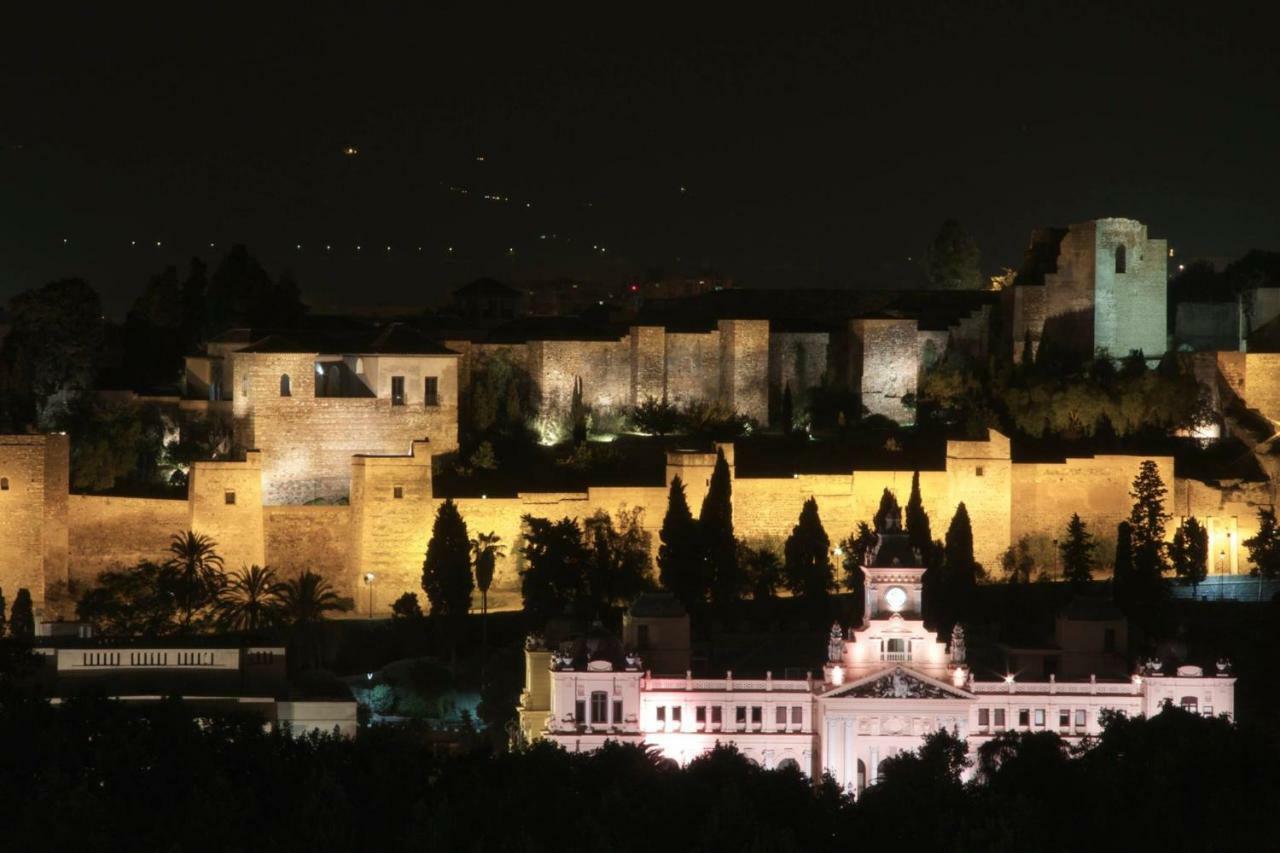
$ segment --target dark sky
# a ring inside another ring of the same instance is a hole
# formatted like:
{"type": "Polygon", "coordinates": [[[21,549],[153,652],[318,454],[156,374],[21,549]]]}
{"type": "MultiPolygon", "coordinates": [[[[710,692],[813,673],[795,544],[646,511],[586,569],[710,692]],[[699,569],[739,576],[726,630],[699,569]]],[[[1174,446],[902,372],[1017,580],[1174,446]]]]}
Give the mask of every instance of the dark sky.
{"type": "Polygon", "coordinates": [[[1140,218],[1187,257],[1233,258],[1254,247],[1280,249],[1280,78],[1275,15],[1264,6],[1070,3],[1045,4],[864,4],[849,17],[798,16],[773,3],[768,16],[670,14],[651,4],[592,5],[557,19],[547,3],[534,16],[515,18],[494,3],[470,18],[450,17],[430,7],[408,14],[349,7],[211,4],[204,17],[162,6],[148,13],[47,4],[32,18],[6,17],[0,37],[0,299],[59,276],[82,276],[100,290],[111,313],[121,313],[151,273],[197,254],[214,263],[228,244],[244,241],[274,272],[291,266],[314,304],[428,305],[480,273],[518,280],[569,274],[621,279],[651,270],[715,270],[757,286],[879,286],[915,280],[913,264],[943,219],[955,216],[976,235],[988,273],[1018,262],[1032,227],[1113,215],[1140,218]]]}

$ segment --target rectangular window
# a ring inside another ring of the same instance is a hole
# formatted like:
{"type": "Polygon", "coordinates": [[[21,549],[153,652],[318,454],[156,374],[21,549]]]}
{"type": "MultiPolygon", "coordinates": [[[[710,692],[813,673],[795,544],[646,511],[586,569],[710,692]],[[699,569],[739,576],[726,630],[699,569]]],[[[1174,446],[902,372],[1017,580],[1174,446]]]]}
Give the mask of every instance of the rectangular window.
{"type": "Polygon", "coordinates": [[[614,700],[612,704],[612,709],[613,713],[612,718],[612,722],[616,725],[623,723],[623,704],[621,700],[614,700]]]}
{"type": "Polygon", "coordinates": [[[672,707],[671,712],[671,719],[673,723],[678,723],[682,722],[682,706],[677,705],[672,707]]]}
{"type": "Polygon", "coordinates": [[[1030,724],[1030,709],[1020,709],[1018,713],[1018,725],[1021,727],[1028,727],[1030,724]]]}
{"type": "Polygon", "coordinates": [[[403,376],[393,376],[391,379],[391,402],[393,406],[401,406],[405,405],[405,382],[403,376]]]}
{"type": "Polygon", "coordinates": [[[607,702],[608,698],[606,692],[600,691],[596,691],[591,694],[591,722],[594,724],[607,723],[607,702]]]}
{"type": "Polygon", "coordinates": [[[695,709],[695,722],[703,726],[707,722],[706,706],[697,706],[695,709]]]}
{"type": "Polygon", "coordinates": [[[984,477],[984,466],[976,466],[975,473],[977,477],[984,477]]]}
{"type": "Polygon", "coordinates": [[[665,706],[658,706],[656,709],[656,719],[659,724],[665,723],[666,717],[666,710],[665,706]]]}
{"type": "Polygon", "coordinates": [[[394,486],[393,489],[393,495],[394,499],[402,499],[404,494],[402,486],[394,486]]]}
{"type": "Polygon", "coordinates": [[[722,706],[711,706],[711,721],[713,725],[718,726],[722,724],[722,706]]]}
{"type": "Polygon", "coordinates": [[[575,722],[582,725],[585,721],[585,703],[582,699],[575,702],[575,722]]]}
{"type": "Polygon", "coordinates": [[[978,724],[979,728],[984,729],[988,728],[990,723],[990,711],[986,708],[980,708],[978,711],[978,724]]]}
{"type": "Polygon", "coordinates": [[[224,500],[226,505],[236,505],[236,494],[234,490],[227,490],[224,494],[224,500]]]}
{"type": "Polygon", "coordinates": [[[736,706],[735,711],[735,722],[738,724],[745,724],[747,718],[746,716],[747,710],[746,706],[736,706]]]}
{"type": "Polygon", "coordinates": [[[1086,710],[1082,709],[1077,709],[1075,712],[1075,726],[1078,728],[1082,728],[1086,726],[1086,710]]]}
{"type": "Polygon", "coordinates": [[[426,377],[424,381],[424,405],[427,407],[435,407],[439,406],[438,391],[438,377],[426,377]]]}
{"type": "Polygon", "coordinates": [[[762,706],[752,706],[751,711],[751,722],[754,724],[762,724],[763,712],[762,706]]]}
{"type": "Polygon", "coordinates": [[[1214,716],[1213,705],[1202,705],[1202,714],[1207,717],[1211,717],[1214,716]]]}
{"type": "Polygon", "coordinates": [[[1071,715],[1069,709],[1061,709],[1059,713],[1059,727],[1062,729],[1066,729],[1070,727],[1070,721],[1071,715]]]}
{"type": "Polygon", "coordinates": [[[1046,725],[1046,714],[1044,709],[1034,709],[1034,724],[1039,727],[1042,727],[1046,725]]]}
{"type": "Polygon", "coordinates": [[[777,706],[775,714],[775,725],[785,727],[787,723],[787,708],[784,706],[777,706]]]}
{"type": "Polygon", "coordinates": [[[791,711],[791,723],[794,725],[801,725],[803,722],[803,706],[792,706],[791,711]]]}
{"type": "Polygon", "coordinates": [[[1004,708],[994,709],[994,725],[998,728],[1004,728],[1006,723],[1006,714],[1004,708]]]}

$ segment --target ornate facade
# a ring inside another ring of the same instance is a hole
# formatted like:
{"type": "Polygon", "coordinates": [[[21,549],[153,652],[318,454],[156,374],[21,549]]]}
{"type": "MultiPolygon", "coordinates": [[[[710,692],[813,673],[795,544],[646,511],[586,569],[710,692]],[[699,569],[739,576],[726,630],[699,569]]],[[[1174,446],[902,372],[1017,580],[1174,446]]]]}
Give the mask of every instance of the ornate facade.
{"type": "Polygon", "coordinates": [[[1234,678],[1223,660],[1208,674],[1196,666],[1183,666],[1168,675],[1153,661],[1125,680],[1019,681],[1015,672],[998,681],[979,681],[967,665],[963,631],[958,626],[947,642],[926,628],[921,617],[923,573],[893,518],[879,532],[879,544],[865,567],[866,609],[861,626],[849,631],[834,625],[822,674],[801,680],[757,679],[654,676],[618,645],[595,640],[565,651],[530,650],[520,719],[525,737],[550,739],[572,751],[596,749],[608,740],[648,743],[682,765],[722,743],[731,744],[768,769],[793,764],[808,774],[830,773],[843,788],[855,794],[874,782],[885,759],[918,747],[926,734],[944,728],[967,740],[971,750],[1005,731],[1054,731],[1072,743],[1099,733],[1105,712],[1153,715],[1168,702],[1205,715],[1234,715],[1234,678]]]}

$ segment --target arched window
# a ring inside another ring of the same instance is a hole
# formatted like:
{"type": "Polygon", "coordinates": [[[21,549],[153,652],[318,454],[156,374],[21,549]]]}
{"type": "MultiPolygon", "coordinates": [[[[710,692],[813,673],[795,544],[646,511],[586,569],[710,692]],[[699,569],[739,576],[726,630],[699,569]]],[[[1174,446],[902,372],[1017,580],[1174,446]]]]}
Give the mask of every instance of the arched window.
{"type": "Polygon", "coordinates": [[[291,396],[291,382],[288,374],[282,374],[280,381],[280,396],[285,397],[291,396]]]}
{"type": "Polygon", "coordinates": [[[864,791],[867,785],[867,775],[866,766],[863,760],[858,759],[856,766],[856,790],[859,795],[864,791]]]}
{"type": "Polygon", "coordinates": [[[10,488],[9,478],[5,477],[0,477],[0,491],[8,491],[10,488]]]}
{"type": "Polygon", "coordinates": [[[1122,274],[1126,272],[1126,247],[1122,244],[1116,247],[1115,252],[1115,273],[1122,274]]]}
{"type": "Polygon", "coordinates": [[[779,762],[776,769],[780,771],[799,771],[800,768],[798,762],[793,758],[785,758],[779,762]]]}

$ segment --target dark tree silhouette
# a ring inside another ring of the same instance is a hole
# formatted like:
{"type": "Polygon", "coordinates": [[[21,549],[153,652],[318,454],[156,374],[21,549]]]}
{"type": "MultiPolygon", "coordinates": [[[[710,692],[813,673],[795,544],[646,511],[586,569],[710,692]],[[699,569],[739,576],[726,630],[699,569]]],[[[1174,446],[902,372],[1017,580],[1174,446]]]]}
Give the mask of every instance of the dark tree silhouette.
{"type": "Polygon", "coordinates": [[[216,543],[209,537],[190,530],[174,534],[171,538],[168,550],[170,555],[165,565],[173,574],[177,592],[177,603],[182,616],[182,630],[189,630],[195,613],[216,601],[218,595],[226,583],[222,558],[217,554],[216,543]]]}
{"type": "Polygon", "coordinates": [[[583,544],[581,530],[575,521],[567,517],[555,522],[526,515],[523,519],[525,530],[522,552],[526,564],[521,573],[521,586],[524,610],[535,624],[579,607],[585,597],[585,582],[589,557],[583,544]]]}
{"type": "Polygon", "coordinates": [[[972,527],[965,503],[961,502],[958,506],[947,532],[945,540],[940,589],[944,596],[938,615],[940,620],[938,629],[944,636],[948,635],[956,623],[967,619],[971,614],[974,595],[978,581],[983,574],[983,569],[974,559],[972,527]]]}
{"type": "Polygon", "coordinates": [[[919,471],[913,472],[911,493],[905,509],[904,522],[911,547],[919,554],[922,565],[929,568],[934,562],[933,541],[929,516],[924,509],[919,486],[919,471]]]}
{"type": "Polygon", "coordinates": [[[782,427],[784,434],[788,435],[792,434],[794,425],[794,407],[791,388],[788,380],[784,386],[781,402],[781,417],[782,427]]]}
{"type": "Polygon", "coordinates": [[[1128,616],[1132,613],[1134,601],[1134,590],[1132,540],[1132,526],[1126,521],[1121,521],[1117,527],[1116,551],[1114,561],[1112,583],[1112,595],[1114,603],[1128,616]]]}
{"type": "Polygon", "coordinates": [[[657,558],[660,584],[690,608],[703,603],[709,594],[710,582],[705,573],[708,565],[704,557],[699,530],[690,510],[681,478],[677,474],[673,479],[669,491],[667,511],[659,534],[660,544],[657,558]]]}
{"type": "Polygon", "coordinates": [[[830,541],[822,525],[816,500],[811,496],[803,505],[798,521],[784,545],[784,578],[788,589],[794,594],[800,596],[816,606],[826,602],[835,584],[833,568],[830,559],[830,541]]]}
{"type": "Polygon", "coordinates": [[[1192,585],[1194,597],[1200,583],[1207,577],[1209,556],[1208,551],[1208,531],[1195,517],[1188,517],[1177,529],[1169,549],[1170,556],[1176,576],[1181,582],[1192,585]]]}
{"type": "Polygon", "coordinates": [[[17,640],[31,641],[35,635],[35,627],[33,603],[30,591],[26,588],[19,588],[15,597],[9,619],[9,628],[10,636],[17,640]]]}
{"type": "Polygon", "coordinates": [[[227,629],[253,632],[276,624],[280,617],[280,585],[272,568],[253,565],[230,577],[227,584],[219,593],[217,602],[218,622],[227,629]]]}
{"type": "Polygon", "coordinates": [[[982,290],[983,284],[979,263],[980,255],[977,244],[960,223],[953,219],[946,219],[926,252],[925,269],[931,284],[934,288],[960,290],[982,290]]]}
{"type": "Polygon", "coordinates": [[[1271,508],[1259,508],[1258,513],[1258,532],[1253,536],[1243,541],[1254,567],[1253,572],[1267,578],[1274,578],[1280,576],[1280,527],[1278,527],[1275,511],[1271,508]]]}
{"type": "Polygon", "coordinates": [[[1088,586],[1092,578],[1092,570],[1096,562],[1095,557],[1096,546],[1093,535],[1087,530],[1087,524],[1074,513],[1067,527],[1066,535],[1059,544],[1063,568],[1064,577],[1077,592],[1088,586]]]}
{"type": "Polygon", "coordinates": [[[717,607],[724,607],[737,600],[745,589],[737,558],[732,515],[732,485],[728,465],[722,450],[718,448],[717,455],[707,494],[704,499],[699,518],[699,527],[707,566],[706,570],[711,582],[711,597],[717,607]]]}
{"type": "Polygon", "coordinates": [[[466,524],[453,501],[447,498],[438,509],[423,565],[422,586],[428,598],[432,615],[443,632],[450,649],[451,659],[456,653],[456,645],[470,607],[474,587],[471,563],[471,545],[466,524]]]}

